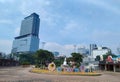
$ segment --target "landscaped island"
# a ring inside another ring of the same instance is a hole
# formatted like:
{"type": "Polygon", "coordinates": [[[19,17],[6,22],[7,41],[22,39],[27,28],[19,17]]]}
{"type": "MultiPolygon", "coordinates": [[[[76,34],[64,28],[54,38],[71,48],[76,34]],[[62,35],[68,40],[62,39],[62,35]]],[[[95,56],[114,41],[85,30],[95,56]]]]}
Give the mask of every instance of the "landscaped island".
{"type": "Polygon", "coordinates": [[[33,68],[34,69],[30,70],[30,72],[44,74],[49,74],[62,75],[73,75],[86,76],[98,76],[103,75],[101,73],[93,72],[69,72],[65,71],[59,72],[57,70],[53,71],[45,70],[46,69],[33,68]]]}

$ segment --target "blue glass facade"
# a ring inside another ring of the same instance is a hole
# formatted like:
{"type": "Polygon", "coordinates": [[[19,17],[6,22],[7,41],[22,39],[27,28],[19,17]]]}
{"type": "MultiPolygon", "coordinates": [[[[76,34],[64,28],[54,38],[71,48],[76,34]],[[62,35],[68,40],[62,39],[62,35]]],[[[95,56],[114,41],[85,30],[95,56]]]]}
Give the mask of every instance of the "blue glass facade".
{"type": "Polygon", "coordinates": [[[29,16],[24,18],[24,19],[21,24],[20,36],[15,37],[15,40],[13,41],[12,52],[13,53],[28,52],[34,52],[39,49],[39,24],[40,22],[39,15],[38,15],[35,13],[34,13],[29,16]]]}
{"type": "Polygon", "coordinates": [[[25,18],[24,17],[24,21],[23,19],[21,25],[20,36],[21,36],[25,35],[30,34],[37,36],[38,36],[39,32],[39,24],[40,22],[39,15],[38,15],[35,13],[34,13],[29,16],[25,18]]]}

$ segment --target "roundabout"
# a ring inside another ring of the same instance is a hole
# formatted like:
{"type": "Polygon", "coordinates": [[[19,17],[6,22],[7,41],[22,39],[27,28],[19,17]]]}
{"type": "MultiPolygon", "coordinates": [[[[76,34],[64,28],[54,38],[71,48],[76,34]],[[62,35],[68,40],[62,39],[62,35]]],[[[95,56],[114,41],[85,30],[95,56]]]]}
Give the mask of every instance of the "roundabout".
{"type": "Polygon", "coordinates": [[[33,73],[46,74],[59,75],[69,75],[74,76],[72,75],[81,76],[98,76],[103,75],[101,73],[97,73],[97,72],[90,70],[92,71],[85,71],[84,67],[82,66],[81,65],[78,69],[76,66],[71,67],[67,64],[66,59],[65,57],[63,64],[62,63],[61,67],[56,67],[55,63],[53,62],[49,63],[48,67],[43,69],[39,68],[34,68],[29,71],[33,73]]]}
{"type": "Polygon", "coordinates": [[[58,75],[71,75],[84,76],[98,76],[103,75],[101,73],[93,72],[71,72],[63,71],[59,72],[55,70],[56,71],[51,71],[43,69],[35,68],[34,68],[30,70],[30,72],[35,73],[41,74],[45,74],[58,75]]]}

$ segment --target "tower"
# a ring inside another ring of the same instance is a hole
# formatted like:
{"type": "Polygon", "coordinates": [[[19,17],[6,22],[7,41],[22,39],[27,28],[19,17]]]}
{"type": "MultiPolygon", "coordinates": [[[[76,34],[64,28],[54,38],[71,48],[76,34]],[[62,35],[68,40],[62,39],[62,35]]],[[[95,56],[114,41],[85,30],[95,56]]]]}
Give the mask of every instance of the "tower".
{"type": "Polygon", "coordinates": [[[40,22],[39,15],[35,14],[37,13],[32,13],[31,15],[24,18],[24,20],[22,20],[20,32],[20,35],[16,37],[15,38],[13,42],[12,51],[12,53],[21,53],[21,52],[25,53],[28,52],[26,53],[36,52],[34,51],[38,50],[39,46],[39,24],[40,22]]]}
{"type": "Polygon", "coordinates": [[[90,54],[93,58],[93,50],[97,48],[97,45],[95,44],[90,44],[90,54]]]}
{"type": "Polygon", "coordinates": [[[36,36],[38,36],[39,32],[39,21],[40,23],[39,15],[38,15],[35,13],[34,13],[29,16],[24,18],[24,21],[23,19],[21,25],[20,36],[21,36],[29,34],[36,36]]]}

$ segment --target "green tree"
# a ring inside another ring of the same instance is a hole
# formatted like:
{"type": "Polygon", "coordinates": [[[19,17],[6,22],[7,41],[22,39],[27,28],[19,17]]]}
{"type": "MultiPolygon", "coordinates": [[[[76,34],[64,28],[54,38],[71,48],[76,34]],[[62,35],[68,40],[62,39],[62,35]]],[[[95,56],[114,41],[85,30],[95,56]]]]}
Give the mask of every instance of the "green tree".
{"type": "Polygon", "coordinates": [[[74,61],[73,57],[68,57],[67,60],[67,62],[74,61]]]}
{"type": "Polygon", "coordinates": [[[83,60],[83,56],[79,53],[73,53],[71,54],[72,58],[71,59],[75,62],[76,62],[77,67],[79,67],[81,63],[83,60]]]}
{"type": "Polygon", "coordinates": [[[43,66],[47,66],[48,64],[49,63],[53,61],[54,61],[54,56],[52,52],[45,50],[39,49],[41,50],[38,50],[35,54],[36,65],[39,67],[43,66]]]}
{"type": "Polygon", "coordinates": [[[68,57],[67,60],[69,66],[72,67],[73,65],[72,66],[70,62],[74,62],[74,61],[73,57],[68,57]]]}
{"type": "Polygon", "coordinates": [[[34,54],[24,53],[20,54],[18,54],[20,64],[24,64],[28,63],[31,64],[35,64],[35,59],[34,54]]]}
{"type": "Polygon", "coordinates": [[[54,62],[58,68],[60,66],[63,64],[64,60],[65,57],[60,57],[56,59],[55,58],[54,62]]]}
{"type": "Polygon", "coordinates": [[[109,52],[103,55],[103,60],[106,60],[108,56],[112,56],[113,58],[116,57],[118,57],[110,51],[109,52]]]}
{"type": "Polygon", "coordinates": [[[98,56],[100,55],[96,56],[95,61],[100,61],[100,56],[98,56]]]}

